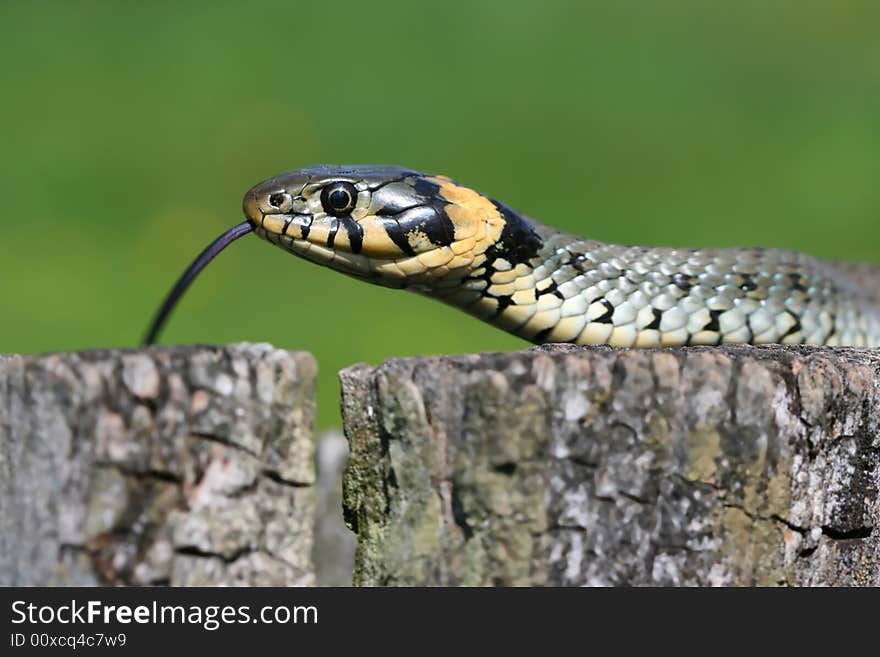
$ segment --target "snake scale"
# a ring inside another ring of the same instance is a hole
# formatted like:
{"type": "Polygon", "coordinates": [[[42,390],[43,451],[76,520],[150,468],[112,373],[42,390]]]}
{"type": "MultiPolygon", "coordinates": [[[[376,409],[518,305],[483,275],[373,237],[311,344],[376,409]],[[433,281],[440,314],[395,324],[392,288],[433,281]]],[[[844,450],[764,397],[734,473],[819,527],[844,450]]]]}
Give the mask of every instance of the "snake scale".
{"type": "Polygon", "coordinates": [[[156,318],[147,341],[152,342],[172,307],[199,270],[232,240],[251,231],[289,252],[367,282],[417,292],[442,301],[534,343],[557,342],[625,347],[650,347],[733,343],[880,346],[880,303],[846,267],[792,251],[760,248],[680,249],[612,245],[571,235],[540,223],[445,176],[431,176],[400,167],[322,165],[282,173],[253,187],[244,198],[246,221],[219,238],[186,272],[156,318]]]}

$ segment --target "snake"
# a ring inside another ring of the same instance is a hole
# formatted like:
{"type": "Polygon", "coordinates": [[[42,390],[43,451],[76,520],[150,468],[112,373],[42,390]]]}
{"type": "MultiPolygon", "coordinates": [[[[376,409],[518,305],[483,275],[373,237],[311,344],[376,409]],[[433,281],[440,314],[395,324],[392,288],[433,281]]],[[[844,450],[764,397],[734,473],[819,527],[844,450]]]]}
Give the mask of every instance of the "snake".
{"type": "Polygon", "coordinates": [[[320,165],[285,172],[254,185],[243,197],[244,221],[222,235],[200,254],[176,284],[153,320],[145,342],[154,343],[170,312],[199,271],[234,240],[251,233],[295,255],[368,283],[412,291],[445,303],[533,343],[566,343],[641,348],[733,344],[799,344],[880,347],[880,298],[846,263],[837,263],[790,250],[771,248],[668,248],[615,245],[573,235],[544,224],[446,176],[426,174],[398,166],[320,165]]]}

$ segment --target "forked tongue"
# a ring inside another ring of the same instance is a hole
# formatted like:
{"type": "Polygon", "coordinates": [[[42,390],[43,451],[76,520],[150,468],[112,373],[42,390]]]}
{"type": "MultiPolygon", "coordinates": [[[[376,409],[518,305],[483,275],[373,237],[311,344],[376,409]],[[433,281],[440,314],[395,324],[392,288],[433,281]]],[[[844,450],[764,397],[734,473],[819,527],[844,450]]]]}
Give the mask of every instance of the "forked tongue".
{"type": "Polygon", "coordinates": [[[162,304],[152,323],[144,341],[145,347],[154,344],[159,333],[177,303],[188,287],[199,273],[210,261],[235,240],[253,231],[254,227],[250,222],[246,221],[235,226],[221,235],[204,250],[192,263],[178,280],[162,304]]]}

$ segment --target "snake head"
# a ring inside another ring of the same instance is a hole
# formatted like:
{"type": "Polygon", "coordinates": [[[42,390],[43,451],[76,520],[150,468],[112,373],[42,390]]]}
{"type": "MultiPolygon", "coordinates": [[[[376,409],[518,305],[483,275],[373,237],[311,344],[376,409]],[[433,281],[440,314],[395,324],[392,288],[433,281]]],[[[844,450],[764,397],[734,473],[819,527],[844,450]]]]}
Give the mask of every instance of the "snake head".
{"type": "Polygon", "coordinates": [[[506,240],[521,250],[522,238],[509,233],[523,221],[512,210],[446,177],[428,175],[400,167],[320,165],[286,172],[260,183],[247,192],[243,204],[245,214],[259,236],[296,255],[355,277],[386,286],[429,290],[440,280],[447,286],[466,277],[484,262],[489,249],[503,250],[506,240]]]}

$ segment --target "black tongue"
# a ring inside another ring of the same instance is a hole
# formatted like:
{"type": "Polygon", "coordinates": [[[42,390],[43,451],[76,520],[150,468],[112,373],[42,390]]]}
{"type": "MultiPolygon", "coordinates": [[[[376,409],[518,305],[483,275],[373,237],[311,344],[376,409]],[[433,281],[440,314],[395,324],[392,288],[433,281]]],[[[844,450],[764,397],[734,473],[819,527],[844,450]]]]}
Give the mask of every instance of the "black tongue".
{"type": "Polygon", "coordinates": [[[210,261],[235,240],[253,231],[254,227],[248,220],[235,226],[221,235],[208,246],[192,263],[178,280],[164,301],[154,319],[144,340],[144,345],[148,346],[153,344],[176,304],[197,275],[210,261]]]}

